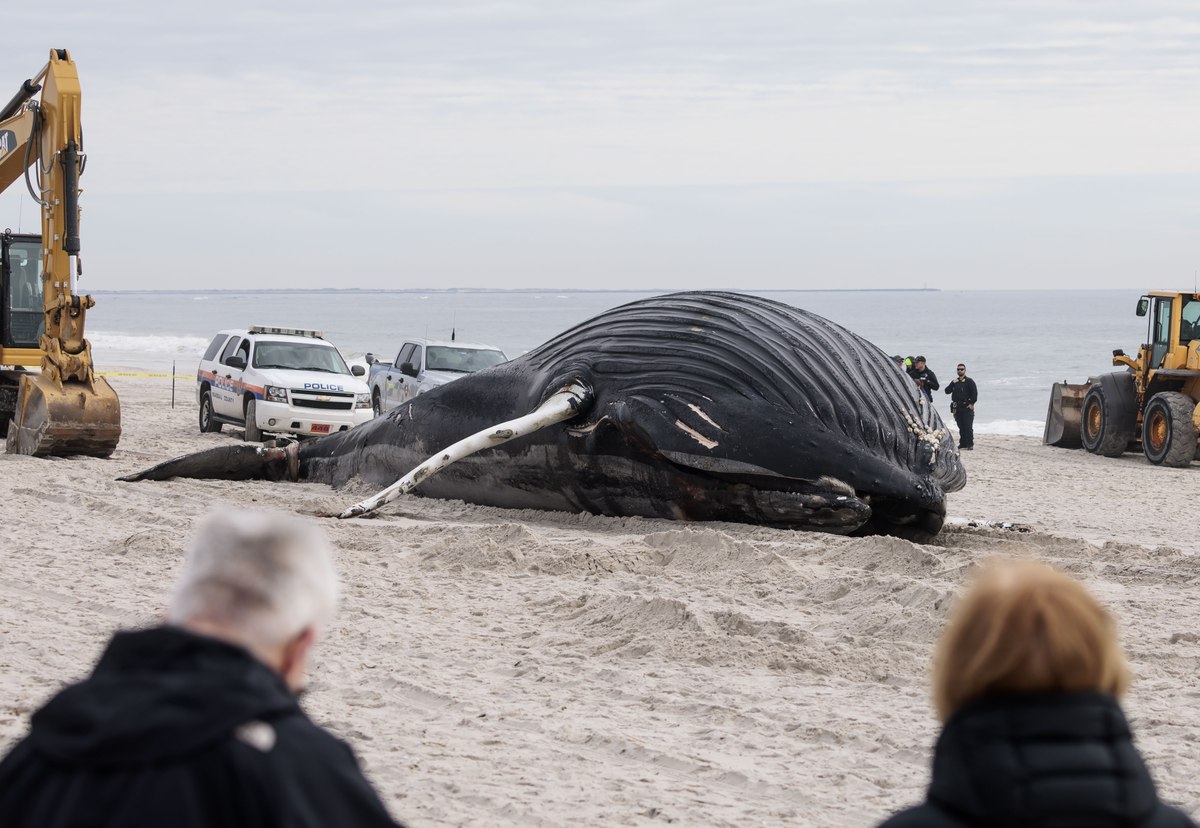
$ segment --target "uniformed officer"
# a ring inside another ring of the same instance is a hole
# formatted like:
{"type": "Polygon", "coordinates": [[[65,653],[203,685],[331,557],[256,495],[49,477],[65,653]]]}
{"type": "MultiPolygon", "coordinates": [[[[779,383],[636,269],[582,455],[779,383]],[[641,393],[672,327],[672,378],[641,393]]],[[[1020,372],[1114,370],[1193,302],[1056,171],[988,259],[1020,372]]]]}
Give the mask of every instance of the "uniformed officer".
{"type": "Polygon", "coordinates": [[[977,400],[977,386],[973,379],[967,376],[965,363],[958,363],[956,371],[956,377],[944,391],[951,396],[951,410],[960,433],[958,446],[960,450],[971,450],[973,446],[973,433],[974,407],[977,400]]]}

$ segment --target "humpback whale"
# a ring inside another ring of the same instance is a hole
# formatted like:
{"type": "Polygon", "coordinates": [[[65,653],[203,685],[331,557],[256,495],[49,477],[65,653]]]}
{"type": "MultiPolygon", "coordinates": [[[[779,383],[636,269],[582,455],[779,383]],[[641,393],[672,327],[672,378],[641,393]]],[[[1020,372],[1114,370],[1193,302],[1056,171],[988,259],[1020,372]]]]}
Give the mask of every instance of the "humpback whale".
{"type": "MultiPolygon", "coordinates": [[[[730,292],[696,291],[650,297],[603,312],[515,359],[435,388],[357,428],[300,443],[222,447],[171,460],[122,480],[154,480],[178,476],[307,480],[339,486],[355,477],[382,486],[404,481],[403,491],[485,505],[687,520],[720,520],[844,534],[890,534],[921,540],[937,534],[946,518],[946,493],[962,489],[967,478],[954,443],[935,410],[890,356],[859,335],[813,313],[766,298],[730,292]]],[[[356,515],[378,506],[383,499],[344,512],[356,515]]]]}

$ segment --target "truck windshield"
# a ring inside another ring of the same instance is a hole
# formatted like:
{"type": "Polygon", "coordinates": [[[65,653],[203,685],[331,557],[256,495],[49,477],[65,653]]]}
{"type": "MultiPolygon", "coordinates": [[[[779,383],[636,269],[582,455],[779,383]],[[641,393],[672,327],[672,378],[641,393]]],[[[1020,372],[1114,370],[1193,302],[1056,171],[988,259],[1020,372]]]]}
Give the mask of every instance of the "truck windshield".
{"type": "Polygon", "coordinates": [[[431,346],[427,349],[425,370],[438,370],[465,373],[471,373],[505,362],[506,358],[502,351],[473,348],[462,348],[447,346],[431,346]]]}
{"type": "Polygon", "coordinates": [[[253,364],[255,368],[268,369],[272,368],[316,371],[349,375],[350,371],[340,353],[337,349],[327,345],[305,343],[275,342],[267,341],[258,343],[254,351],[253,364]]]}

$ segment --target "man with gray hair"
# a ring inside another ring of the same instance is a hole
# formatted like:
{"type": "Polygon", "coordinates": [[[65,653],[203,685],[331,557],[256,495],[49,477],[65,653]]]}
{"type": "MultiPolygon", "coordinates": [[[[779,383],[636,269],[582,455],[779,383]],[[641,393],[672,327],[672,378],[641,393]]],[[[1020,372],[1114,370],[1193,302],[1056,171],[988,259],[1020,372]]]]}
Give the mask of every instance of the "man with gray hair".
{"type": "Polygon", "coordinates": [[[328,542],[318,528],[286,515],[223,511],[206,518],[191,544],[163,627],[116,633],[89,678],[64,690],[33,715],[31,731],[0,764],[0,826],[51,828],[78,824],[124,826],[392,826],[396,825],[359,769],[350,747],[311,722],[298,706],[296,695],[304,686],[311,648],[336,607],[337,579],[328,542]]]}

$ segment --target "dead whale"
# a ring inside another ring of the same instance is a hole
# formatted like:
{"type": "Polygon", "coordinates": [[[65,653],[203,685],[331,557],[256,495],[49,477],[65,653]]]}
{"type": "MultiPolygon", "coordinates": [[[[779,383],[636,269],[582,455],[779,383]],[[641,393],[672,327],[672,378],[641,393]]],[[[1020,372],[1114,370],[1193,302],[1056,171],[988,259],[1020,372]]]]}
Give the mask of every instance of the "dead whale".
{"type": "Polygon", "coordinates": [[[967,478],[950,435],[910,378],[883,351],[851,331],[809,312],[765,298],[735,293],[700,291],[652,297],[612,309],[582,323],[519,358],[441,386],[357,428],[288,447],[227,446],[173,460],[123,479],[140,480],[192,477],[299,479],[340,485],[355,477],[380,485],[392,484],[431,457],[443,466],[435,475],[420,467],[418,494],[485,505],[691,520],[720,520],[848,534],[884,533],[923,539],[937,533],[944,522],[946,493],[961,489],[967,478]],[[577,392],[554,422],[527,433],[497,426],[527,415],[573,387],[577,392]],[[461,460],[446,453],[447,446],[477,444],[461,460]]]}

